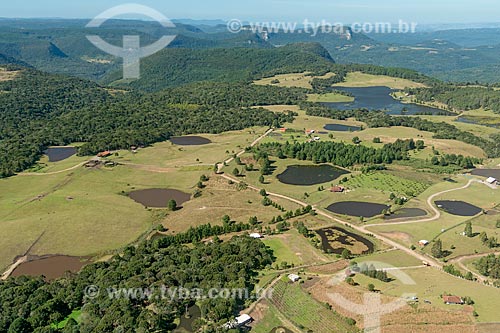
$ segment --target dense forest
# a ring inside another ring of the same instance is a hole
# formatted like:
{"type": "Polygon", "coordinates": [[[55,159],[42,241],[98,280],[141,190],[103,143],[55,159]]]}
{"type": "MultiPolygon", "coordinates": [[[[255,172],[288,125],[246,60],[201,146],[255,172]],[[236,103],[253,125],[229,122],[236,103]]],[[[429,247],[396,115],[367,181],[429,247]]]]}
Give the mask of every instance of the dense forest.
{"type": "Polygon", "coordinates": [[[122,72],[118,71],[105,78],[104,83],[133,88],[149,92],[161,90],[165,88],[183,85],[195,82],[211,81],[220,82],[251,82],[256,79],[271,76],[278,74],[310,71],[315,72],[330,68],[334,62],[327,51],[318,44],[295,44],[279,48],[265,49],[232,48],[228,49],[219,48],[211,49],[186,49],[182,48],[166,49],[141,61],[141,78],[131,82],[122,81],[122,72]]]}
{"type": "Polygon", "coordinates": [[[500,113],[500,92],[493,88],[473,86],[459,86],[452,84],[436,84],[428,88],[406,89],[406,92],[412,96],[417,102],[438,102],[446,104],[452,109],[462,111],[472,110],[482,108],[486,110],[490,110],[496,113],[500,113]]]}
{"type": "MultiPolygon", "coordinates": [[[[39,332],[167,332],[175,328],[174,320],[184,314],[187,307],[196,303],[193,297],[180,297],[174,292],[170,294],[160,292],[163,286],[170,288],[198,288],[207,296],[210,289],[243,288],[254,292],[256,271],[272,264],[273,260],[272,254],[261,241],[245,237],[236,237],[224,243],[216,239],[208,244],[196,243],[191,247],[182,246],[180,240],[172,239],[166,242],[173,245],[164,246],[165,241],[151,241],[142,243],[137,247],[130,246],[120,255],[116,255],[108,262],[101,262],[86,266],[78,275],[70,276],[51,282],[45,282],[43,278],[19,277],[0,282],[0,332],[18,333],[39,332]],[[79,321],[69,320],[63,329],[57,330],[50,324],[60,322],[76,309],[82,312],[79,321]],[[140,292],[120,297],[114,292],[123,288],[132,288],[132,290],[144,290],[146,297],[140,292]],[[84,297],[87,286],[94,286],[101,291],[96,298],[84,297]]],[[[241,297],[221,298],[207,298],[197,302],[203,314],[203,318],[197,319],[194,325],[198,328],[203,327],[205,332],[212,332],[231,319],[244,307],[247,295],[241,297]]]]}
{"type": "Polygon", "coordinates": [[[388,115],[382,111],[370,111],[365,109],[357,110],[336,110],[316,104],[308,103],[304,103],[300,105],[306,112],[309,116],[316,116],[325,117],[333,119],[344,120],[348,118],[354,118],[359,121],[366,123],[371,128],[398,126],[409,127],[434,133],[434,138],[441,139],[452,139],[461,141],[482,148],[488,156],[493,158],[500,156],[500,134],[493,135],[490,140],[477,136],[472,133],[460,130],[456,127],[450,124],[443,122],[434,122],[417,117],[395,117],[388,115]]]}
{"type": "Polygon", "coordinates": [[[204,82],[199,82],[180,87],[170,88],[157,93],[163,101],[169,104],[179,104],[192,103],[202,105],[209,105],[223,107],[247,107],[269,105],[291,105],[296,104],[307,99],[308,90],[301,88],[286,88],[274,86],[267,86],[251,85],[244,83],[204,82]]]}

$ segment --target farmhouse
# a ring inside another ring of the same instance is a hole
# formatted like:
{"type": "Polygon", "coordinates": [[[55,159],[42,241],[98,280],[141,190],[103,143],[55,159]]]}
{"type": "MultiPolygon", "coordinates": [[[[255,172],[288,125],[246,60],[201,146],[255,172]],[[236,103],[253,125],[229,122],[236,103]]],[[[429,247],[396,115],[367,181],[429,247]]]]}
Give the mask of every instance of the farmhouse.
{"type": "Polygon", "coordinates": [[[443,296],[443,300],[445,304],[450,305],[463,305],[464,303],[464,302],[461,297],[455,296],[445,296],[447,295],[443,296]]]}
{"type": "Polygon", "coordinates": [[[300,276],[299,276],[295,274],[289,274],[288,277],[289,280],[293,282],[296,282],[300,280],[300,276]]]}
{"type": "Polygon", "coordinates": [[[97,154],[97,157],[108,157],[112,155],[113,154],[109,151],[103,151],[105,152],[101,152],[97,154]]]}
{"type": "Polygon", "coordinates": [[[345,190],[346,189],[342,186],[335,186],[331,188],[330,191],[334,193],[343,193],[345,190]]]}
{"type": "Polygon", "coordinates": [[[493,185],[497,183],[497,179],[493,178],[494,177],[490,177],[485,181],[489,184],[492,184],[493,185]]]}

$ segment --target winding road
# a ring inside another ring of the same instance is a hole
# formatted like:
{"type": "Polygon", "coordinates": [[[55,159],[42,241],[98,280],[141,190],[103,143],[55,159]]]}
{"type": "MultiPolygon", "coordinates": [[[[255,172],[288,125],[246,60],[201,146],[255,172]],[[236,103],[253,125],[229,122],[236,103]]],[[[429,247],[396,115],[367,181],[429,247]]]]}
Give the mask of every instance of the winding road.
{"type": "MultiPolygon", "coordinates": [[[[383,224],[373,224],[364,226],[360,226],[340,219],[336,217],[316,206],[312,206],[316,213],[330,220],[347,226],[363,234],[371,236],[425,263],[434,268],[442,269],[443,263],[428,255],[415,252],[409,248],[395,241],[377,233],[367,229],[372,226],[383,225],[388,225],[387,223],[383,224]]],[[[391,223],[395,225],[400,224],[408,224],[429,222],[437,220],[441,217],[441,211],[433,205],[433,200],[437,197],[447,193],[466,189],[476,182],[484,183],[476,179],[470,179],[467,184],[458,188],[450,189],[439,192],[432,195],[427,199],[427,203],[435,215],[429,218],[407,221],[391,223]]],[[[284,195],[272,192],[268,192],[269,196],[283,199],[297,204],[305,208],[309,204],[300,200],[284,195]]],[[[218,171],[221,177],[236,183],[240,183],[243,181],[222,173],[223,166],[231,162],[235,159],[230,157],[222,163],[218,164],[218,171]]],[[[263,139],[273,132],[273,129],[270,129],[252,143],[251,147],[255,146],[263,139]]],[[[248,188],[259,192],[261,189],[249,184],[248,188]]],[[[244,154],[244,149],[235,156],[240,156],[244,154]]]]}

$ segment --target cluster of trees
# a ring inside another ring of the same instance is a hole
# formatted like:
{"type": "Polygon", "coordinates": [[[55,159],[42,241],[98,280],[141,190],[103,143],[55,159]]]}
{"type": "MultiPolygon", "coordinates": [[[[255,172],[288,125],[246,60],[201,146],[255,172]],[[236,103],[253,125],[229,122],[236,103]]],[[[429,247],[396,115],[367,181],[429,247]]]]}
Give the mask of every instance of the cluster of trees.
{"type": "Polygon", "coordinates": [[[483,257],[476,262],[475,265],[476,267],[482,275],[490,277],[494,279],[500,279],[500,256],[495,256],[494,254],[490,254],[490,255],[483,257]]]}
{"type": "Polygon", "coordinates": [[[472,273],[471,272],[467,272],[465,275],[458,269],[452,264],[448,265],[443,266],[443,271],[449,274],[468,280],[473,281],[474,279],[474,277],[472,273]]]}
{"type": "Polygon", "coordinates": [[[468,169],[475,168],[475,164],[481,164],[483,160],[478,158],[472,157],[466,157],[462,155],[450,154],[445,154],[438,156],[433,156],[430,161],[432,165],[445,167],[450,165],[454,165],[459,167],[463,169],[468,169]]]}
{"type": "Polygon", "coordinates": [[[255,157],[271,155],[283,158],[291,158],[301,160],[309,160],[315,163],[330,163],[344,167],[348,167],[359,164],[378,164],[385,163],[389,164],[396,160],[408,159],[408,152],[416,148],[414,140],[398,140],[391,144],[387,144],[382,148],[377,149],[369,147],[357,145],[349,145],[344,143],[328,142],[291,143],[287,142],[283,144],[276,142],[270,143],[266,143],[254,148],[255,157]]]}
{"type": "Polygon", "coordinates": [[[383,270],[378,270],[372,265],[367,266],[366,264],[362,264],[360,267],[360,271],[362,274],[372,278],[377,279],[383,282],[389,282],[392,280],[388,276],[387,272],[383,270]]]}
{"type": "Polygon", "coordinates": [[[343,120],[350,118],[354,118],[358,121],[364,122],[371,128],[399,126],[413,128],[434,133],[434,138],[439,139],[452,139],[464,142],[482,148],[488,156],[493,158],[500,156],[500,135],[495,135],[491,136],[491,140],[485,139],[467,131],[463,131],[452,125],[444,122],[439,123],[423,119],[419,117],[394,117],[389,115],[382,111],[370,111],[366,109],[350,110],[336,110],[316,104],[310,103],[302,103],[301,107],[306,110],[307,115],[323,117],[334,119],[343,120]]]}
{"type": "Polygon", "coordinates": [[[496,113],[500,113],[500,94],[494,88],[469,86],[465,87],[453,84],[442,83],[433,85],[429,88],[423,88],[407,89],[406,92],[414,96],[415,99],[419,102],[438,102],[446,104],[452,109],[465,111],[483,108],[487,110],[491,110],[496,113]]]}
{"type": "MultiPolygon", "coordinates": [[[[70,276],[51,282],[46,282],[41,278],[19,277],[0,282],[0,331],[20,333],[25,332],[112,332],[118,330],[125,332],[136,332],[171,331],[175,326],[174,321],[185,313],[186,308],[195,302],[191,299],[159,297],[162,284],[171,287],[200,288],[206,292],[211,288],[243,288],[254,289],[256,271],[272,264],[272,254],[262,242],[246,237],[235,237],[227,242],[216,241],[205,244],[197,243],[190,247],[175,245],[166,245],[159,241],[150,241],[126,248],[121,255],[114,256],[110,261],[97,263],[86,266],[78,275],[70,276]],[[107,288],[147,288],[153,292],[153,296],[146,299],[108,297],[107,288]],[[51,327],[51,323],[56,323],[64,319],[75,310],[82,310],[79,323],[71,319],[66,328],[59,330],[51,327]],[[86,286],[96,286],[101,292],[94,299],[84,297],[86,286]]],[[[204,327],[207,332],[216,332],[218,328],[242,309],[246,300],[237,296],[230,299],[206,299],[199,302],[204,316],[195,322],[197,327],[204,327]]]]}
{"type": "Polygon", "coordinates": [[[488,236],[486,232],[482,232],[479,236],[482,243],[484,245],[490,248],[494,248],[499,246],[498,241],[496,237],[488,237],[488,236]]]}

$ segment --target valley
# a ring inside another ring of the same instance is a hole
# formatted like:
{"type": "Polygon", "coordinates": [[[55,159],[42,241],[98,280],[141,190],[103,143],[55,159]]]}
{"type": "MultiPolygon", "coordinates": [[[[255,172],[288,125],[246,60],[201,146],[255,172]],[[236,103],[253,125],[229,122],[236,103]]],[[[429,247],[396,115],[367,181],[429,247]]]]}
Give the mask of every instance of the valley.
{"type": "MultiPolygon", "coordinates": [[[[173,45],[144,60],[140,80],[123,80],[115,60],[72,40],[81,32],[77,22],[60,31],[48,23],[32,34],[50,33],[50,39],[33,42],[15,24],[8,29],[0,19],[0,52],[9,51],[0,69],[0,268],[0,332],[244,332],[358,332],[374,329],[358,309],[368,299],[402,304],[381,317],[381,332],[495,332],[499,330],[500,272],[498,268],[500,241],[500,146],[498,89],[483,83],[469,84],[445,82],[425,74],[447,71],[422,61],[418,67],[424,74],[408,69],[363,64],[363,55],[351,56],[359,64],[344,61],[360,45],[375,44],[366,53],[384,54],[385,42],[354,34],[351,47],[344,48],[346,40],[319,35],[311,44],[297,35],[273,34],[267,40],[245,31],[230,37],[214,28],[196,29],[184,24],[166,30],[179,35],[173,45]],[[218,298],[161,298],[160,290],[164,287],[219,291],[218,298]],[[238,288],[250,294],[224,298],[221,293],[238,288]],[[120,288],[144,292],[129,298],[120,298],[120,288]],[[54,66],[74,67],[70,77],[54,66]],[[16,41],[16,47],[6,48],[5,41],[16,41]],[[53,62],[40,57],[48,50],[53,62]],[[253,319],[236,324],[246,314],[253,319]]],[[[428,50],[421,40],[417,46],[392,46],[392,53],[404,53],[404,57],[387,59],[391,66],[428,50]]],[[[434,45],[440,63],[457,58],[457,51],[434,45]]],[[[145,21],[140,27],[142,37],[151,40],[161,33],[145,21]]],[[[117,21],[105,29],[113,41],[117,21]]],[[[487,52],[478,47],[478,60],[487,58],[487,52]]]]}

